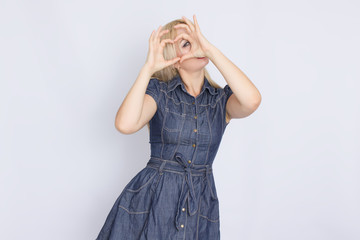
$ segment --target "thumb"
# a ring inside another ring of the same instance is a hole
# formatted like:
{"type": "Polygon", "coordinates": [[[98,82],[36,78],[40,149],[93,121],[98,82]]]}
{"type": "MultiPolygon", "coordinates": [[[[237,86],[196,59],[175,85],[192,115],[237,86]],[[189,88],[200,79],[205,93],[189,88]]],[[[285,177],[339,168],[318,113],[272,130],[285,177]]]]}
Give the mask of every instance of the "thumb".
{"type": "Polygon", "coordinates": [[[186,54],[182,56],[180,60],[180,64],[181,63],[185,60],[190,58],[193,57],[192,54],[186,54]]]}
{"type": "Polygon", "coordinates": [[[167,61],[166,63],[168,66],[173,64],[180,60],[180,57],[176,57],[172,59],[167,61]]]}
{"type": "Polygon", "coordinates": [[[169,59],[170,64],[173,64],[180,60],[180,59],[181,58],[177,57],[175,58],[174,58],[170,60],[169,59]]]}

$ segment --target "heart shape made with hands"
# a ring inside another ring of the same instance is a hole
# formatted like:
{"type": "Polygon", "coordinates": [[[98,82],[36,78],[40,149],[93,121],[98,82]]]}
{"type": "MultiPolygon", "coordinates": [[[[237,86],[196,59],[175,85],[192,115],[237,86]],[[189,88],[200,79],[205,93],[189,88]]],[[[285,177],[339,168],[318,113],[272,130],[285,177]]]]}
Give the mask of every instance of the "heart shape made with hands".
{"type": "Polygon", "coordinates": [[[182,63],[185,59],[194,58],[203,58],[208,57],[207,54],[206,54],[211,45],[205,38],[202,34],[198,23],[195,14],[193,15],[194,23],[196,24],[194,24],[184,16],[181,18],[185,21],[185,25],[184,23],[177,24],[172,28],[179,29],[183,29],[187,32],[181,33],[175,37],[174,42],[184,39],[189,41],[191,46],[191,50],[180,58],[180,63],[182,63]]]}

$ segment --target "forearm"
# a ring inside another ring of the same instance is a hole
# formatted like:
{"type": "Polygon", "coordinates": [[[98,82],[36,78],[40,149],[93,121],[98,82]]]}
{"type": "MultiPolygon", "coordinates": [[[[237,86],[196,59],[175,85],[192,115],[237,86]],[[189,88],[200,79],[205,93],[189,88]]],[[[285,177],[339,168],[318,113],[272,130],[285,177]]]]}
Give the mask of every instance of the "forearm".
{"type": "Polygon", "coordinates": [[[234,94],[238,100],[242,105],[252,105],[260,101],[261,97],[260,93],[254,85],[244,73],[233,63],[218,49],[212,44],[207,53],[208,57],[217,68],[220,72],[230,87],[234,94]]]}
{"type": "Polygon", "coordinates": [[[146,89],[148,85],[150,79],[153,73],[147,65],[145,64],[141,69],[136,80],[123,101],[116,115],[115,125],[118,129],[122,128],[123,129],[130,129],[137,123],[141,116],[143,105],[146,89]]]}

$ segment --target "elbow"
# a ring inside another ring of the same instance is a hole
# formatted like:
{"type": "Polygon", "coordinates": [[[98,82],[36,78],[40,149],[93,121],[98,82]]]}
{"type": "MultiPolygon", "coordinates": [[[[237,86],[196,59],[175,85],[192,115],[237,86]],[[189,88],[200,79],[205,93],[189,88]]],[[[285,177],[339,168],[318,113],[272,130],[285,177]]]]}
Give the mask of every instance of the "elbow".
{"type": "Polygon", "coordinates": [[[261,100],[253,102],[249,108],[251,112],[255,112],[258,108],[261,102],[261,100]]]}
{"type": "Polygon", "coordinates": [[[115,122],[115,127],[120,133],[128,135],[133,133],[135,132],[132,127],[125,124],[119,122],[115,122]]]}
{"type": "Polygon", "coordinates": [[[261,101],[262,99],[260,94],[259,94],[255,97],[254,97],[250,108],[254,110],[254,111],[258,108],[261,103],[261,101]]]}
{"type": "Polygon", "coordinates": [[[248,113],[248,115],[249,115],[256,111],[258,108],[261,102],[261,97],[257,97],[255,98],[251,101],[248,104],[246,108],[248,113]]]}
{"type": "Polygon", "coordinates": [[[254,105],[255,109],[257,109],[261,103],[262,97],[261,99],[261,95],[259,95],[259,96],[256,100],[253,105],[254,105]]]}

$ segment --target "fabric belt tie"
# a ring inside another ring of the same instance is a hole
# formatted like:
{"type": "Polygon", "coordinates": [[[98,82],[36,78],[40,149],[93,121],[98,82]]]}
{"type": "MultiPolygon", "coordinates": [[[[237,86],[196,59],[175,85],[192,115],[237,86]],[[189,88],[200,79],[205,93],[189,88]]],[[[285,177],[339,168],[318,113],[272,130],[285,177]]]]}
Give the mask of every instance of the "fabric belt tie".
{"type": "Polygon", "coordinates": [[[185,206],[187,200],[188,210],[188,214],[191,216],[195,215],[199,209],[199,200],[201,193],[202,189],[198,186],[194,187],[193,179],[193,175],[197,176],[201,176],[205,175],[207,183],[208,191],[210,191],[211,198],[215,200],[217,199],[213,193],[210,179],[210,175],[212,171],[211,165],[199,165],[193,164],[191,167],[187,166],[186,159],[182,153],[176,152],[174,155],[173,160],[164,159],[156,157],[151,157],[148,163],[149,166],[153,167],[158,168],[161,175],[163,170],[175,171],[180,173],[184,173],[183,176],[184,176],[182,189],[178,200],[177,207],[177,212],[175,218],[174,223],[177,229],[180,230],[179,220],[180,220],[182,206],[185,206]],[[195,189],[200,189],[197,196],[195,189]]]}
{"type": "MultiPolygon", "coordinates": [[[[182,189],[178,202],[177,209],[177,213],[175,219],[175,224],[177,229],[180,230],[179,225],[179,220],[181,209],[181,208],[185,203],[187,199],[188,204],[188,212],[190,216],[193,216],[198,210],[199,206],[198,206],[200,194],[196,197],[193,181],[192,172],[192,168],[186,165],[184,156],[181,153],[177,152],[174,157],[177,162],[184,168],[185,173],[184,178],[185,184],[183,188],[182,189]]],[[[211,170],[211,167],[208,165],[206,165],[206,169],[205,176],[206,177],[209,188],[211,188],[210,182],[208,177],[211,170]]],[[[211,193],[212,198],[215,198],[212,192],[211,193]]]]}

